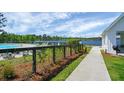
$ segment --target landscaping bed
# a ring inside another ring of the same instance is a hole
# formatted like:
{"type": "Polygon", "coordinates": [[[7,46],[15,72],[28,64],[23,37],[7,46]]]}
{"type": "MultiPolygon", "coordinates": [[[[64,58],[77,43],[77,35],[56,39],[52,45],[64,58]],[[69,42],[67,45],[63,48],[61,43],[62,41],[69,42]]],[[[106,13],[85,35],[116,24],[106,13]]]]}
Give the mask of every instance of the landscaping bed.
{"type": "Polygon", "coordinates": [[[42,62],[37,62],[37,66],[36,64],[37,67],[36,72],[37,70],[36,74],[33,74],[31,73],[32,69],[32,63],[30,62],[22,62],[21,64],[21,62],[18,64],[9,63],[8,67],[6,67],[7,69],[4,69],[5,65],[4,67],[5,63],[4,65],[1,65],[0,70],[1,68],[1,73],[4,73],[2,72],[7,73],[6,77],[4,74],[3,78],[0,78],[0,80],[17,80],[21,81],[30,80],[49,80],[59,72],[67,66],[65,65],[71,64],[69,63],[76,59],[81,55],[82,55],[83,52],[80,51],[79,53],[75,54],[71,55],[73,56],[68,56],[64,59],[62,59],[58,62],[54,63],[50,61],[42,62]],[[4,71],[6,70],[6,72],[4,71]]]}
{"type": "Polygon", "coordinates": [[[64,69],[57,74],[56,76],[51,79],[51,81],[63,81],[67,79],[67,78],[74,70],[86,56],[90,51],[91,49],[91,47],[88,47],[87,50],[88,51],[84,54],[80,56],[80,57],[73,61],[64,68],[66,69],[64,69]]]}
{"type": "Polygon", "coordinates": [[[81,53],[74,55],[66,58],[66,59],[61,60],[59,63],[55,64],[52,63],[48,65],[47,63],[47,66],[43,67],[43,64],[42,67],[43,68],[41,71],[41,67],[38,67],[37,70],[37,74],[36,75],[32,75],[34,76],[30,79],[33,80],[49,80],[56,75],[62,70],[69,64],[74,60],[76,59],[81,55],[83,54],[81,53]],[[36,78],[39,77],[41,78],[36,78]]]}
{"type": "MultiPolygon", "coordinates": [[[[69,65],[72,63],[79,57],[86,54],[89,48],[86,48],[86,46],[81,50],[79,52],[78,48],[74,49],[73,47],[72,52],[71,51],[69,47],[66,48],[66,55],[64,55],[63,48],[60,48],[56,49],[55,53],[56,53],[55,57],[56,57],[54,62],[53,59],[53,50],[49,48],[47,49],[42,50],[42,53],[41,50],[37,50],[36,55],[36,73],[34,74],[32,74],[32,57],[31,55],[25,56],[19,58],[15,58],[3,60],[0,61],[0,80],[5,80],[22,81],[26,81],[33,80],[31,81],[46,80],[50,80],[69,65]],[[65,58],[63,57],[66,56],[65,58]]],[[[81,60],[84,58],[80,59],[81,60]]]]}

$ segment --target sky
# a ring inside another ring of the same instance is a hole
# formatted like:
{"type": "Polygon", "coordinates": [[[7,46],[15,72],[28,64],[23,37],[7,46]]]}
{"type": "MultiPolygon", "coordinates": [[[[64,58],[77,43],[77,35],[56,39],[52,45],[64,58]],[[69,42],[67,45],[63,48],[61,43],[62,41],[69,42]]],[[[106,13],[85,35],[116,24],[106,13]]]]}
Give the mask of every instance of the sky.
{"type": "Polygon", "coordinates": [[[116,12],[23,12],[7,12],[9,13],[4,13],[7,18],[7,26],[3,29],[6,29],[4,30],[10,33],[21,34],[32,34],[41,35],[46,34],[51,36],[55,36],[72,37],[97,37],[101,36],[101,33],[122,13],[116,12]]]}

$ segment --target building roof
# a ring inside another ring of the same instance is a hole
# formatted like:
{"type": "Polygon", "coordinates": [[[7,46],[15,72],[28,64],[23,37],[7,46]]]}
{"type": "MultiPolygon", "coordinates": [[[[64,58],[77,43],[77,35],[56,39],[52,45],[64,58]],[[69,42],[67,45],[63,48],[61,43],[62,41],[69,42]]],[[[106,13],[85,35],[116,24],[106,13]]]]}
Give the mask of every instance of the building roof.
{"type": "Polygon", "coordinates": [[[123,13],[115,20],[106,28],[102,34],[103,35],[107,32],[117,23],[124,17],[124,13],[123,13]]]}

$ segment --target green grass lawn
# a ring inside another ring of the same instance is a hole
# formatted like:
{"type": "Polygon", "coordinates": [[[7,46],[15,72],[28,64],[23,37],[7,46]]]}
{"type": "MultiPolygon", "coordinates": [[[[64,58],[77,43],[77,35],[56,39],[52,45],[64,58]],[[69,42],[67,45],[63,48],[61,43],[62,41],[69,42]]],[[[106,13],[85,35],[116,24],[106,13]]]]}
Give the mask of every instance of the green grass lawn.
{"type": "Polygon", "coordinates": [[[111,78],[113,81],[120,81],[124,80],[124,57],[120,56],[113,56],[109,54],[105,54],[104,51],[101,51],[106,65],[111,78]]]}
{"type": "MultiPolygon", "coordinates": [[[[87,54],[85,54],[79,57],[79,58],[75,60],[64,69],[58,74],[54,77],[50,80],[52,81],[62,81],[66,80],[66,79],[73,71],[80,63],[85,57],[87,54]]],[[[91,49],[91,47],[88,47],[88,53],[91,49]]]]}

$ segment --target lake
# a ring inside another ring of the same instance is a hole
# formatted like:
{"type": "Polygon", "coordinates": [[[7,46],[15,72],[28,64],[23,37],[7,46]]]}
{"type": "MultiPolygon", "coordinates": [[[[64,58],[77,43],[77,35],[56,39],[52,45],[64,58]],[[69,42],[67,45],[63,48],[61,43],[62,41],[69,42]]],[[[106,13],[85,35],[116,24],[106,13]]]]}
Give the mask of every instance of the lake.
{"type": "Polygon", "coordinates": [[[102,44],[102,40],[98,39],[100,40],[86,40],[80,41],[80,44],[90,45],[101,46],[102,44]]]}

